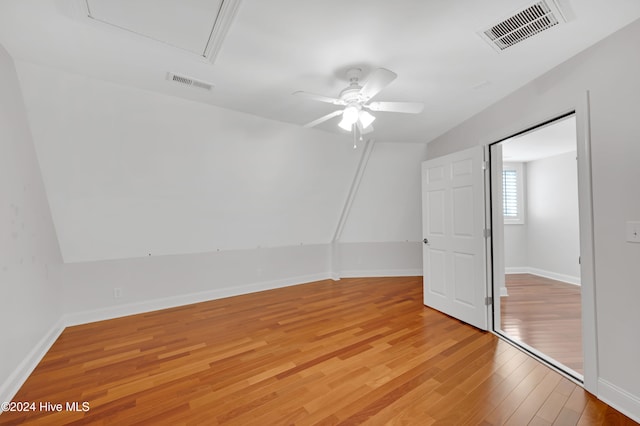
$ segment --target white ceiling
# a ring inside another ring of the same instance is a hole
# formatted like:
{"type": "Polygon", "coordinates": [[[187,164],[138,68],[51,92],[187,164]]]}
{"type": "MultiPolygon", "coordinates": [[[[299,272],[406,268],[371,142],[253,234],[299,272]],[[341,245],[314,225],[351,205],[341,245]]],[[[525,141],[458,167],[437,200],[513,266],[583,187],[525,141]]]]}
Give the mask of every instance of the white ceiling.
{"type": "Polygon", "coordinates": [[[86,1],[87,9],[85,13],[95,19],[118,27],[188,51],[197,55],[203,56],[219,10],[223,0],[190,0],[182,2],[183,7],[177,7],[177,1],[139,0],[135,1],[125,0],[79,0],[86,1]]]}
{"type": "Polygon", "coordinates": [[[503,161],[507,162],[527,162],[559,155],[570,152],[575,152],[577,148],[576,127],[575,115],[569,117],[549,124],[526,133],[509,139],[502,142],[503,161]]]}
{"type": "MultiPolygon", "coordinates": [[[[529,39],[502,53],[496,52],[476,34],[531,2],[507,0],[478,1],[474,0],[439,1],[407,0],[325,0],[318,2],[291,0],[243,0],[213,65],[195,53],[90,19],[82,14],[81,0],[3,0],[0,4],[0,43],[17,59],[38,63],[70,72],[219,106],[279,121],[301,125],[332,111],[336,107],[292,96],[298,89],[335,97],[347,84],[345,70],[357,66],[366,72],[379,67],[389,68],[400,76],[375,98],[382,101],[416,101],[425,103],[424,113],[414,115],[378,113],[373,136],[378,141],[429,141],[570,57],[640,17],[640,3],[636,0],[559,0],[569,22],[529,39]],[[166,81],[167,72],[175,72],[215,84],[212,92],[202,92],[166,81]]],[[[176,8],[201,7],[203,0],[166,0],[147,15],[153,28],[176,8]]],[[[336,119],[319,126],[323,130],[340,133],[336,119]]],[[[138,2],[117,2],[121,6],[138,2]]]]}

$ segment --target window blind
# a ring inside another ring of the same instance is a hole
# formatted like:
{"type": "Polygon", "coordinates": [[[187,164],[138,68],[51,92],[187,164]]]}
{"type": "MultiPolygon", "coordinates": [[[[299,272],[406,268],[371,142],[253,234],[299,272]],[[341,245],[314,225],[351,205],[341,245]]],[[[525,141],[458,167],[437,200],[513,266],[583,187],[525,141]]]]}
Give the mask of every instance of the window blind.
{"type": "Polygon", "coordinates": [[[518,204],[517,181],[518,178],[516,170],[510,169],[505,169],[503,172],[503,211],[504,217],[512,218],[516,218],[519,216],[518,209],[519,208],[518,204]]]}

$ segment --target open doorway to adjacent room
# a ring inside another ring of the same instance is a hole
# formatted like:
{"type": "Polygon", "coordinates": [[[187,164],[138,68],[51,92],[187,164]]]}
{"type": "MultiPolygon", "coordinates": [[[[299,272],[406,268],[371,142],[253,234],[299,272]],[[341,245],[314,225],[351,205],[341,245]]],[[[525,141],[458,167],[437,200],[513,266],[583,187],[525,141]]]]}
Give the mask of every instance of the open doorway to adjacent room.
{"type": "Polygon", "coordinates": [[[501,300],[494,302],[494,328],[496,332],[581,382],[584,372],[583,358],[580,262],[580,216],[579,211],[576,121],[575,114],[571,113],[490,146],[493,285],[494,295],[501,300]]]}

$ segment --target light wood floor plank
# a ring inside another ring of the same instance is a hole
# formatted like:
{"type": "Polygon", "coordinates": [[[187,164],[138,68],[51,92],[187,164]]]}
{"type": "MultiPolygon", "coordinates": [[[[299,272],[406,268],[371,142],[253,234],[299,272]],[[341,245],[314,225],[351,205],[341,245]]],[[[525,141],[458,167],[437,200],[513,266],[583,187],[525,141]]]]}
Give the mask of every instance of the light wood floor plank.
{"type": "Polygon", "coordinates": [[[0,415],[0,425],[30,424],[201,425],[351,425],[355,424],[388,425],[495,425],[500,424],[567,425],[636,424],[552,370],[496,337],[422,305],[422,277],[346,279],[336,282],[329,280],[213,301],[68,328],[62,334],[15,397],[15,401],[89,402],[89,412],[8,412],[0,415]]]}
{"type": "Polygon", "coordinates": [[[566,283],[530,274],[506,274],[505,279],[509,296],[501,298],[501,328],[506,335],[515,340],[525,343],[579,373],[583,374],[582,333],[581,320],[581,286],[566,283]]]}

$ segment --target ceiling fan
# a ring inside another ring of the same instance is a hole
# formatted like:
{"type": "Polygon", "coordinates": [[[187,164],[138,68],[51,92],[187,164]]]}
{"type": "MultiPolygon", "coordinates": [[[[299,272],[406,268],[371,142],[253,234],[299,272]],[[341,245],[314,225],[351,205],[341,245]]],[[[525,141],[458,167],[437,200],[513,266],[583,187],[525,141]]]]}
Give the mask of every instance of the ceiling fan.
{"type": "Polygon", "coordinates": [[[371,102],[372,98],[393,81],[397,78],[397,74],[385,68],[379,68],[373,71],[365,82],[361,85],[360,81],[362,72],[361,68],[353,68],[346,73],[350,82],[349,86],[341,91],[338,98],[333,98],[301,91],[294,92],[294,95],[302,96],[312,100],[328,103],[338,106],[344,107],[304,125],[304,127],[313,127],[335,117],[342,115],[342,119],[338,125],[345,130],[354,132],[354,141],[357,136],[373,131],[372,123],[376,118],[369,111],[377,112],[420,113],[424,107],[423,103],[413,102],[371,102]]]}

